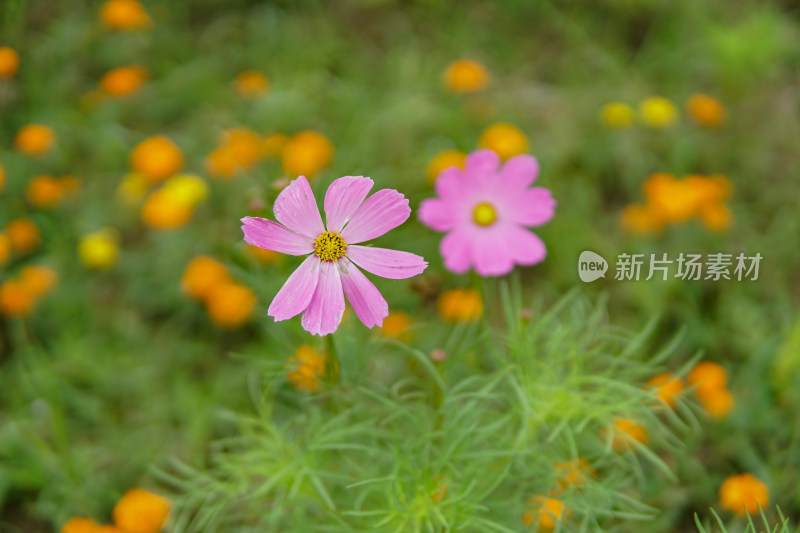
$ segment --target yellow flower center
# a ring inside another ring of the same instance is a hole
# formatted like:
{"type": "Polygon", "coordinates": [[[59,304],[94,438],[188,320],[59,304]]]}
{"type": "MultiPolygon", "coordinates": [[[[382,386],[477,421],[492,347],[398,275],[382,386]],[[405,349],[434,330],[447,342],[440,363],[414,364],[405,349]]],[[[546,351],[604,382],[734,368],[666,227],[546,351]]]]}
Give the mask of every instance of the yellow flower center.
{"type": "Polygon", "coordinates": [[[326,231],[318,236],[314,243],[314,251],[319,258],[324,261],[335,261],[346,255],[346,243],[342,237],[336,232],[326,231]]]}
{"type": "Polygon", "coordinates": [[[495,208],[490,204],[483,202],[476,205],[473,211],[473,219],[475,223],[481,226],[488,226],[494,223],[497,218],[497,214],[495,208]]]}

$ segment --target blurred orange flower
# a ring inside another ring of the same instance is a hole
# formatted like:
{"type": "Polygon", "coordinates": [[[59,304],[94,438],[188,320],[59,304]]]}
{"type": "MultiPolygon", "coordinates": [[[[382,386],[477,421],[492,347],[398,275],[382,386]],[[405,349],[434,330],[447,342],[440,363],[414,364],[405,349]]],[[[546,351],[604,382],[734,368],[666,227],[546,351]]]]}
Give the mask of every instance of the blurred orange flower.
{"type": "Polygon", "coordinates": [[[230,276],[227,268],[222,264],[210,257],[206,256],[198,256],[191,260],[184,271],[181,281],[181,288],[183,292],[196,299],[203,300],[207,297],[212,289],[217,285],[230,283],[230,276]]]}
{"type": "Polygon", "coordinates": [[[287,366],[290,370],[286,377],[292,385],[299,389],[310,392],[314,392],[318,390],[322,382],[322,378],[325,374],[325,370],[327,359],[326,353],[318,351],[312,347],[304,344],[298,347],[292,359],[288,362],[287,366]]]}
{"type": "Polygon", "coordinates": [[[140,2],[136,0],[108,0],[101,8],[100,17],[105,26],[113,30],[133,30],[145,28],[151,25],[152,21],[149,15],[140,2]]]}
{"type": "Polygon", "coordinates": [[[392,312],[383,320],[383,324],[379,330],[381,334],[389,338],[404,339],[409,337],[409,328],[411,324],[411,318],[407,313],[401,312],[392,312]]]}
{"type": "Polygon", "coordinates": [[[237,75],[233,83],[234,89],[239,96],[247,98],[258,96],[268,91],[270,84],[268,79],[260,72],[256,70],[246,70],[237,75]]]}
{"type": "Polygon", "coordinates": [[[166,136],[159,135],[145,139],[135,146],[130,155],[130,163],[133,171],[142,175],[151,183],[159,182],[178,172],[184,164],[183,154],[178,146],[166,136]]]}
{"type": "Polygon", "coordinates": [[[23,288],[35,298],[39,298],[49,292],[58,283],[58,275],[54,270],[48,267],[40,265],[36,265],[23,268],[20,273],[19,280],[23,288]]]}
{"type": "Polygon", "coordinates": [[[597,473],[590,467],[590,463],[584,459],[577,459],[572,461],[560,462],[556,462],[554,466],[555,470],[559,473],[556,483],[559,490],[566,490],[572,487],[581,487],[585,485],[589,476],[593,476],[597,473]]]}
{"type": "Polygon", "coordinates": [[[648,442],[649,438],[648,434],[644,426],[634,420],[626,418],[620,418],[613,422],[614,428],[613,443],[615,449],[619,451],[632,449],[631,440],[644,444],[648,442]]]}
{"type": "Polygon", "coordinates": [[[32,206],[44,209],[51,208],[59,204],[63,195],[63,191],[59,180],[51,176],[35,176],[28,184],[26,190],[26,199],[32,206]]]}
{"type": "Polygon", "coordinates": [[[652,378],[648,381],[648,385],[655,389],[657,398],[665,405],[671,407],[675,407],[678,398],[684,390],[683,379],[670,373],[662,373],[652,378]]]}
{"type": "Polygon", "coordinates": [[[724,367],[716,363],[708,361],[704,361],[697,364],[689,373],[687,379],[690,386],[694,387],[699,391],[711,391],[726,388],[728,381],[727,372],[724,367]]]}
{"type": "Polygon", "coordinates": [[[240,326],[248,320],[257,302],[255,294],[248,288],[232,282],[215,284],[208,293],[205,300],[206,308],[209,318],[218,325],[227,328],[232,328],[240,326]]]}
{"type": "Polygon", "coordinates": [[[462,59],[450,63],[445,70],[443,76],[443,80],[446,88],[451,91],[457,93],[471,93],[480,91],[484,89],[488,86],[490,79],[489,73],[485,66],[476,61],[468,59],[462,59]]]}
{"type": "Polygon", "coordinates": [[[245,128],[236,128],[227,131],[222,134],[219,145],[216,149],[212,151],[206,159],[206,167],[210,174],[221,177],[234,177],[239,170],[250,170],[264,155],[265,146],[264,141],[260,135],[253,131],[245,128]]]}
{"type": "Polygon", "coordinates": [[[22,282],[18,280],[9,279],[0,284],[0,314],[11,317],[26,317],[30,315],[34,309],[36,298],[27,288],[22,282]]]}
{"type": "Polygon", "coordinates": [[[440,152],[430,161],[427,167],[427,178],[429,183],[434,183],[439,174],[446,169],[452,167],[463,168],[466,157],[465,153],[459,150],[452,149],[440,152]]]}
{"type": "Polygon", "coordinates": [[[179,228],[189,222],[193,212],[192,205],[186,202],[180,201],[169,194],[168,190],[162,188],[151,193],[147,198],[141,210],[141,219],[148,226],[154,229],[166,230],[179,228]]]}
{"type": "Polygon", "coordinates": [[[5,46],[0,48],[0,79],[4,79],[13,78],[17,73],[19,66],[19,56],[16,50],[5,46]]]}
{"type": "Polygon", "coordinates": [[[719,491],[719,500],[722,507],[741,516],[752,515],[758,515],[761,509],[765,509],[769,502],[769,489],[765,483],[749,473],[729,476],[721,485],[719,491]]]}
{"type": "Polygon", "coordinates": [[[114,507],[112,515],[115,525],[126,533],[157,533],[162,530],[168,517],[171,505],[168,499],[139,488],[135,488],[126,492],[114,507]]]}
{"type": "Polygon", "coordinates": [[[250,245],[247,245],[248,252],[261,263],[270,264],[280,260],[281,254],[277,252],[250,245]]]}
{"type": "Polygon", "coordinates": [[[8,262],[11,256],[12,250],[11,242],[8,236],[4,233],[0,233],[0,267],[5,266],[8,262]]]}
{"type": "Polygon", "coordinates": [[[454,289],[443,292],[438,299],[438,311],[440,316],[447,321],[464,322],[477,320],[483,314],[483,304],[479,293],[473,289],[454,289]]]}
{"type": "Polygon", "coordinates": [[[711,128],[720,126],[724,123],[726,116],[726,112],[724,106],[717,100],[705,94],[694,94],[686,101],[686,108],[689,115],[696,123],[702,126],[711,128]]]}
{"type": "Polygon", "coordinates": [[[646,205],[630,204],[623,208],[620,221],[623,230],[629,233],[636,234],[647,234],[661,231],[663,227],[663,220],[653,209],[646,205]]]}
{"type": "Polygon", "coordinates": [[[532,510],[523,514],[522,519],[523,524],[527,527],[536,526],[539,531],[554,531],[558,526],[570,513],[562,501],[554,498],[541,496],[535,496],[528,502],[532,510]]]}
{"type": "Polygon", "coordinates": [[[100,85],[101,89],[107,94],[114,97],[122,97],[130,95],[138,91],[148,77],[148,72],[143,66],[137,65],[115,68],[109,71],[101,78],[100,85]]]}
{"type": "Polygon", "coordinates": [[[77,517],[72,517],[62,526],[60,533],[96,533],[100,525],[93,521],[87,518],[77,517]]]}
{"type": "Polygon", "coordinates": [[[42,155],[50,150],[55,141],[55,135],[52,129],[44,125],[38,124],[30,124],[20,129],[15,138],[14,142],[17,150],[27,155],[42,155]]]}
{"type": "Polygon", "coordinates": [[[19,218],[11,221],[7,224],[5,230],[10,240],[12,249],[20,253],[27,254],[37,249],[41,242],[41,235],[38,227],[32,220],[25,218],[19,218]]]}
{"type": "Polygon", "coordinates": [[[316,131],[302,131],[289,138],[283,146],[282,155],[283,171],[290,176],[304,176],[309,179],[331,164],[334,153],[334,147],[328,138],[316,131]]]}
{"type": "Polygon", "coordinates": [[[522,131],[513,125],[506,123],[497,123],[485,129],[481,135],[478,143],[480,147],[490,149],[494,151],[504,160],[520,154],[525,153],[529,150],[529,143],[528,139],[522,131]]]}

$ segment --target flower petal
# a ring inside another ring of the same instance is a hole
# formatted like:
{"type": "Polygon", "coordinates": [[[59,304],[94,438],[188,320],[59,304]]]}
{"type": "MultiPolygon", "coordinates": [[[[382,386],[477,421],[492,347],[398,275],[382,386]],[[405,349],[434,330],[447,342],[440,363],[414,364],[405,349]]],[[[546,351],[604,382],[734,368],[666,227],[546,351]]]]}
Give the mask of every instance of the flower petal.
{"type": "Polygon", "coordinates": [[[504,232],[512,245],[511,249],[514,261],[518,264],[523,265],[532,265],[543,261],[546,255],[546,247],[542,240],[532,232],[522,227],[513,225],[510,225],[504,232]]]}
{"type": "Polygon", "coordinates": [[[449,167],[440,173],[434,184],[435,191],[440,198],[449,201],[459,199],[464,197],[466,177],[463,171],[457,167],[449,167]]]}
{"type": "Polygon", "coordinates": [[[325,231],[315,198],[308,182],[304,176],[300,176],[289,184],[278,196],[274,204],[273,209],[277,221],[294,231],[313,239],[325,231]]]}
{"type": "Polygon", "coordinates": [[[401,193],[391,189],[381,189],[365,200],[352,216],[349,223],[345,227],[341,234],[347,244],[354,244],[366,241],[382,235],[406,221],[410,215],[411,210],[408,201],[401,193]]]}
{"type": "Polygon", "coordinates": [[[418,212],[418,218],[424,224],[437,231],[444,232],[452,229],[460,222],[454,213],[450,203],[439,198],[430,198],[423,201],[420,205],[418,212]]]}
{"type": "Polygon", "coordinates": [[[320,275],[320,259],[315,255],[310,255],[290,276],[271,303],[267,315],[274,317],[275,321],[287,320],[305,310],[309,305],[315,292],[320,275]]]}
{"type": "Polygon", "coordinates": [[[422,273],[429,264],[421,257],[411,253],[389,249],[350,245],[347,249],[347,256],[352,262],[371,273],[389,279],[405,279],[422,273]]]}
{"type": "Polygon", "coordinates": [[[319,276],[319,281],[309,304],[303,313],[301,323],[304,329],[313,335],[325,335],[333,333],[337,330],[342,318],[345,308],[344,297],[340,275],[335,261],[320,261],[319,276]]]}
{"type": "Polygon", "coordinates": [[[468,155],[465,161],[465,172],[469,179],[477,181],[485,181],[492,178],[495,174],[500,166],[501,161],[499,156],[496,152],[486,149],[482,149],[473,152],[468,155]]]}
{"type": "Polygon", "coordinates": [[[536,226],[544,224],[553,218],[556,205],[556,201],[552,196],[551,191],[545,188],[539,187],[524,190],[507,197],[502,202],[501,209],[504,218],[518,224],[525,226],[536,226]]]}
{"type": "Polygon", "coordinates": [[[339,262],[343,269],[341,276],[341,281],[344,293],[360,321],[368,328],[376,326],[382,326],[384,318],[389,314],[387,303],[378,290],[356,266],[350,260],[345,259],[339,262]]]}
{"type": "Polygon", "coordinates": [[[472,263],[472,251],[473,241],[471,235],[472,231],[468,228],[464,227],[458,227],[447,234],[440,243],[440,252],[444,260],[444,264],[447,269],[458,274],[467,272],[470,268],[472,263]]]}
{"type": "Polygon", "coordinates": [[[282,225],[267,219],[255,217],[245,217],[241,219],[245,243],[261,248],[291,255],[304,255],[313,252],[313,240],[303,235],[298,234],[282,225]]]}
{"type": "Polygon", "coordinates": [[[515,256],[514,243],[510,242],[505,232],[508,228],[496,223],[493,227],[481,228],[473,233],[472,254],[472,261],[478,274],[482,276],[501,276],[507,274],[513,269],[515,256]]]}
{"type": "Polygon", "coordinates": [[[512,189],[522,189],[531,185],[537,177],[539,172],[539,165],[536,159],[530,155],[525,154],[512,157],[504,164],[500,172],[503,188],[512,189]]]}
{"type": "Polygon", "coordinates": [[[324,202],[324,208],[326,215],[327,229],[330,231],[341,232],[345,225],[363,202],[373,185],[373,181],[367,177],[360,177],[346,176],[334,180],[327,190],[324,202]]]}

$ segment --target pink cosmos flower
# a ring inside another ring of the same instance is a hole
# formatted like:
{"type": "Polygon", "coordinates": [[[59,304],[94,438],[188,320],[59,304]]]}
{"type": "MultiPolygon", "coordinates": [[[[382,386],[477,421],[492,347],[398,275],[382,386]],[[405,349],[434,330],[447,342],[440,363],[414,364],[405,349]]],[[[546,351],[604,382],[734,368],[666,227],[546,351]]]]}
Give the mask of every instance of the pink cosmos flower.
{"type": "Polygon", "coordinates": [[[271,303],[268,312],[277,322],[302,314],[302,327],[312,334],[325,335],[335,332],[341,321],[345,306],[345,294],[359,320],[368,328],[381,325],[388,312],[388,304],[377,289],[356,266],[381,277],[392,279],[404,279],[421,273],[428,266],[422,257],[406,252],[363,246],[357,244],[380,236],[406,221],[411,213],[408,200],[396,190],[383,189],[366,198],[374,183],[370,178],[346,176],[335,180],[327,190],[324,202],[326,226],[322,221],[314,195],[306,178],[302,175],[289,184],[277,197],[273,209],[277,223],[267,219],[252,217],[243,218],[244,241],[254,246],[296,256],[310,254],[288,279],[271,303]]]}
{"type": "Polygon", "coordinates": [[[482,276],[499,276],[509,273],[515,265],[531,265],[542,261],[546,254],[545,244],[537,236],[526,228],[544,224],[553,217],[556,203],[548,189],[537,187],[530,187],[538,175],[539,167],[535,158],[529,155],[520,155],[511,158],[501,166],[500,156],[490,150],[477,150],[466,158],[464,171],[454,166],[445,170],[436,178],[435,189],[438,197],[424,200],[420,206],[419,217],[422,222],[436,231],[447,232],[440,244],[440,251],[446,268],[456,273],[464,273],[472,267],[482,276]]]}

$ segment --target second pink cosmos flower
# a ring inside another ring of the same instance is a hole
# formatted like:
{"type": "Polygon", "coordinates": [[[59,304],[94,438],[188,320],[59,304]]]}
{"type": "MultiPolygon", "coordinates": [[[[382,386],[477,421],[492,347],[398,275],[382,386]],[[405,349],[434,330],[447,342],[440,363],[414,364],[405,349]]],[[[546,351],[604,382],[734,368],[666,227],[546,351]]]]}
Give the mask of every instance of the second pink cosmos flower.
{"type": "Polygon", "coordinates": [[[255,246],[295,256],[310,254],[288,279],[271,303],[267,313],[277,321],[285,320],[302,313],[302,327],[314,335],[326,335],[335,332],[342,319],[346,296],[359,320],[369,328],[381,325],[388,312],[388,304],[377,289],[356,266],[378,276],[391,279],[402,279],[414,276],[424,271],[428,264],[422,257],[406,252],[358,245],[382,235],[406,221],[411,213],[408,200],[396,190],[383,189],[366,198],[374,183],[370,178],[346,176],[335,180],[326,191],[324,206],[327,225],[323,223],[314,195],[306,178],[301,176],[284,189],[276,199],[273,210],[277,223],[264,218],[246,217],[242,219],[245,242],[255,246]]]}
{"type": "Polygon", "coordinates": [[[539,172],[539,166],[535,158],[529,155],[518,155],[501,164],[500,156],[489,150],[478,150],[467,156],[463,170],[453,166],[443,171],[436,180],[435,187],[438,197],[424,200],[420,205],[419,219],[434,230],[447,233],[440,243],[440,250],[446,268],[456,273],[465,273],[473,266],[480,276],[498,276],[508,274],[515,265],[533,265],[543,260],[546,254],[545,246],[541,239],[526,228],[542,225],[553,217],[556,203],[549,190],[541,187],[531,187],[539,172]]]}

